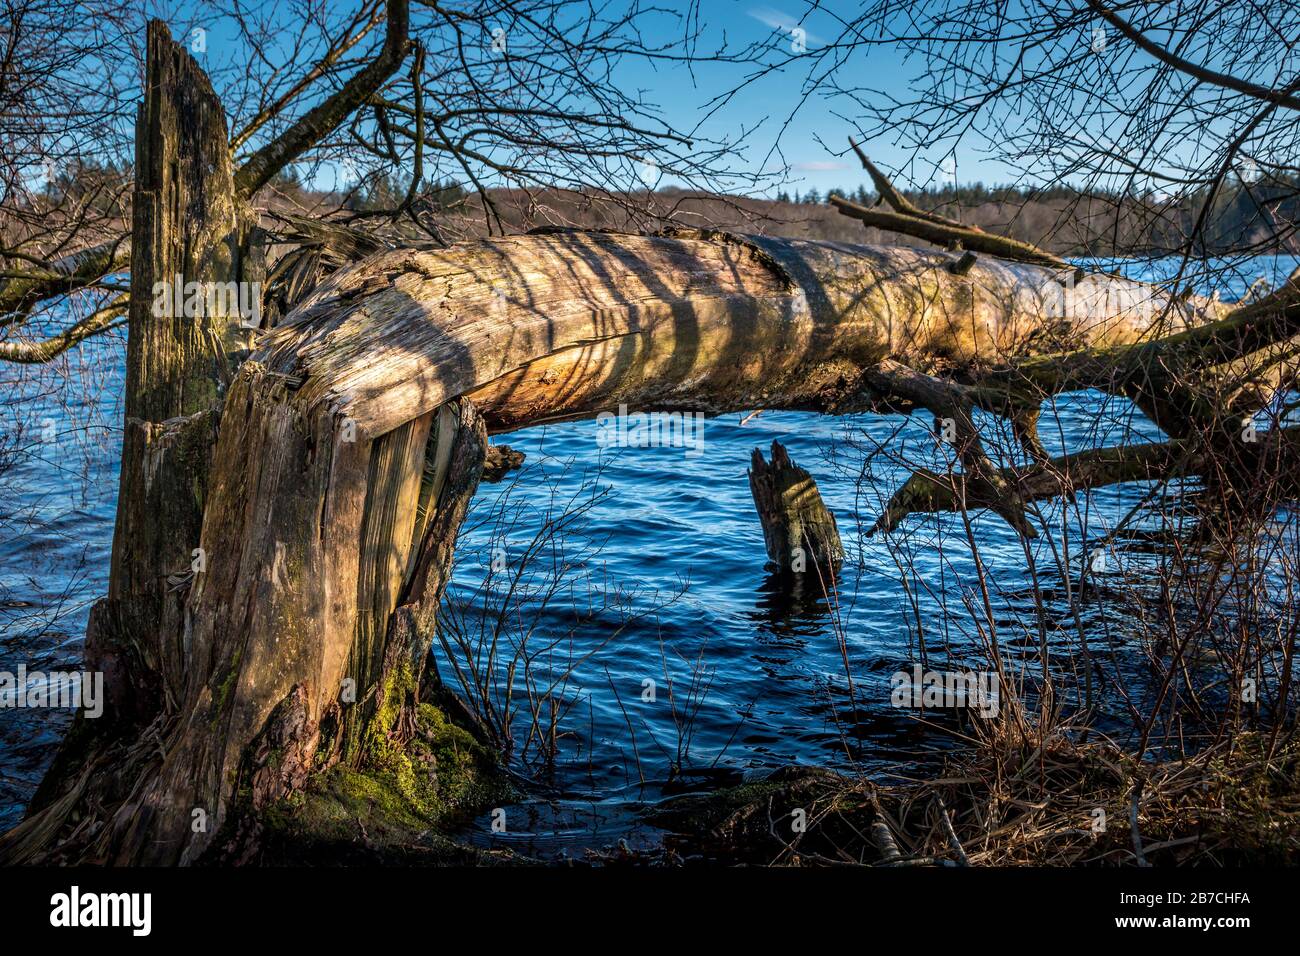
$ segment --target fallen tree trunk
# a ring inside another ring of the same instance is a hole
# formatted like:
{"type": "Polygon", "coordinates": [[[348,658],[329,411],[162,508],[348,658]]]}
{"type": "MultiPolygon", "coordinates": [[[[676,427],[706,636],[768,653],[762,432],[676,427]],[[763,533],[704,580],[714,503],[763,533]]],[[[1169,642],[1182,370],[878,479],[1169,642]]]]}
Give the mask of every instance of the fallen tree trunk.
{"type": "Polygon", "coordinates": [[[482,421],[493,432],[592,414],[618,404],[716,413],[756,407],[850,412],[893,398],[872,385],[872,372],[887,355],[920,367],[975,367],[1072,345],[1117,345],[1150,335],[1153,315],[1174,332],[1218,317],[1223,309],[1203,300],[1175,301],[1108,276],[1081,282],[1089,308],[1062,312],[1053,269],[982,259],[955,273],[952,254],[687,232],[658,237],[566,232],[465,243],[440,251],[385,250],[331,277],[263,341],[227,390],[209,476],[200,542],[207,566],[193,577],[180,620],[158,638],[178,656],[167,665],[167,707],[117,765],[131,769],[107,807],[92,782],[0,841],[0,853],[17,860],[87,857],[123,863],[175,864],[236,852],[256,832],[246,822],[332,762],[362,766],[376,748],[402,744],[409,720],[457,527],[483,463],[482,421]]]}

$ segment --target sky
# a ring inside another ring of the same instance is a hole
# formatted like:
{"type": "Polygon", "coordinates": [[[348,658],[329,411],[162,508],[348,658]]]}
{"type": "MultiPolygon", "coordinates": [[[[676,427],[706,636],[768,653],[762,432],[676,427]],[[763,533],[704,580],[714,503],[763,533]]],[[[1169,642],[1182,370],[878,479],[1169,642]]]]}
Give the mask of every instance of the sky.
{"type": "MultiPolygon", "coordinates": [[[[817,94],[801,102],[806,65],[798,65],[743,85],[752,65],[699,63],[691,67],[628,56],[617,69],[616,82],[626,91],[641,91],[646,102],[659,106],[662,120],[676,131],[692,131],[702,139],[734,141],[742,131],[748,131],[743,150],[732,163],[736,173],[773,174],[786,168],[786,183],[759,189],[762,194],[818,192],[822,197],[831,187],[852,190],[871,183],[846,145],[854,128],[851,102],[841,99],[832,103],[817,94]],[[720,92],[742,85],[738,95],[710,115],[708,105],[720,92]]],[[[850,20],[860,6],[853,0],[698,0],[699,51],[711,51],[725,44],[732,51],[768,40],[784,47],[801,42],[813,53],[841,32],[835,12],[850,20]]],[[[863,143],[870,157],[888,171],[900,171],[894,181],[903,188],[939,185],[948,181],[998,183],[1014,181],[1016,172],[995,165],[970,149],[958,148],[955,168],[936,169],[938,156],[912,163],[917,158],[886,139],[863,143]]],[[[860,50],[843,69],[853,80],[905,98],[910,81],[925,69],[920,61],[904,62],[900,52],[884,45],[860,50]]],[[[648,15],[645,44],[651,47],[680,36],[683,27],[677,16],[648,15]]],[[[184,36],[183,20],[203,9],[221,11],[226,4],[195,5],[194,0],[178,0],[171,21],[175,35],[184,36]]],[[[234,66],[239,45],[224,42],[219,26],[208,42],[210,54],[234,66]]],[[[313,185],[330,189],[348,178],[331,165],[317,172],[313,185]]],[[[644,0],[643,6],[684,14],[688,0],[644,0]]],[[[675,184],[667,175],[657,185],[675,184]]],[[[631,0],[609,0],[612,7],[631,0]]]]}
{"type": "MultiPolygon", "coordinates": [[[[618,87],[657,107],[667,127],[709,141],[732,141],[745,132],[745,144],[730,162],[734,173],[774,177],[785,171],[786,181],[759,189],[769,197],[779,190],[792,194],[841,188],[850,191],[870,182],[846,145],[861,108],[845,97],[830,100],[817,91],[805,98],[804,81],[815,60],[806,60],[746,83],[754,64],[697,62],[692,65],[627,56],[615,70],[618,87]],[[719,94],[738,87],[738,94],[711,113],[708,106],[719,94]]],[[[644,41],[650,49],[683,36],[682,14],[698,10],[694,20],[701,32],[696,47],[703,55],[724,45],[733,51],[768,42],[784,50],[801,43],[814,55],[842,32],[842,21],[852,21],[862,8],[861,0],[695,0],[589,0],[606,20],[633,4],[646,11],[644,41]]],[[[272,39],[263,73],[279,69],[277,43],[283,47],[283,62],[290,62],[301,11],[275,0],[151,0],[179,40],[186,43],[195,24],[210,24],[205,49],[194,54],[219,84],[229,82],[239,92],[226,103],[232,115],[254,103],[248,89],[250,49],[239,39],[231,17],[236,8],[252,12],[272,39]]],[[[946,152],[918,156],[886,135],[863,142],[866,152],[904,188],[982,182],[987,185],[1032,181],[1027,170],[1010,168],[978,151],[981,143],[959,142],[953,167],[946,152]]],[[[919,54],[907,60],[899,49],[884,44],[859,48],[835,75],[846,84],[874,88],[885,102],[911,101],[928,65],[919,54]]],[[[1163,151],[1155,161],[1220,146],[1225,134],[1192,129],[1172,155],[1163,151]]],[[[307,174],[316,188],[335,188],[355,181],[346,169],[329,159],[307,174]]],[[[922,9],[929,0],[907,0],[891,8],[902,20],[922,9]]],[[[559,16],[587,17],[584,0],[573,0],[559,16]]],[[[642,186],[630,162],[623,162],[627,189],[642,186]]],[[[326,0],[333,21],[347,16],[334,0],[326,0]]],[[[450,6],[473,8],[476,0],[448,0],[450,6]]],[[[998,104],[998,119],[1007,119],[1012,104],[998,104]]],[[[295,103],[295,113],[312,104],[310,95],[295,103]]],[[[659,187],[676,184],[670,173],[654,183],[659,187]]],[[[1076,128],[1076,140],[1087,141],[1084,129],[1076,128]]],[[[509,15],[498,11],[491,15],[509,23],[509,15]]],[[[295,71],[315,54],[303,54],[295,71]]],[[[747,191],[744,182],[734,182],[735,191],[747,191]]],[[[134,119],[123,110],[124,127],[134,119]]],[[[32,170],[32,177],[46,176],[45,170],[32,170]]],[[[1013,8],[1024,0],[1005,0],[1013,8]]]]}
{"type": "MultiPolygon", "coordinates": [[[[763,77],[747,87],[742,83],[753,65],[698,62],[690,67],[626,56],[617,69],[616,82],[626,91],[641,91],[646,102],[657,106],[666,125],[711,140],[732,140],[749,130],[743,150],[732,163],[736,172],[772,174],[787,166],[785,185],[759,188],[761,194],[774,195],[779,189],[792,195],[814,189],[822,196],[833,187],[852,191],[860,184],[870,187],[870,181],[851,151],[845,156],[854,124],[833,112],[830,104],[817,95],[800,104],[805,66],[763,77]],[[723,107],[710,114],[707,106],[719,93],[739,86],[745,87],[723,107]]],[[[859,6],[854,0],[822,0],[809,16],[805,0],[698,0],[699,52],[713,51],[723,46],[733,51],[766,41],[778,42],[783,50],[800,41],[812,52],[839,33],[838,24],[825,10],[839,11],[847,20],[859,6]]],[[[897,50],[875,46],[850,63],[854,72],[891,92],[904,93],[908,76],[924,68],[919,64],[904,65],[897,50]]],[[[643,38],[649,48],[680,37],[683,29],[679,16],[646,16],[643,38]]],[[[962,181],[1009,181],[1010,177],[960,153],[955,177],[962,181]]],[[[865,143],[871,158],[888,170],[903,168],[911,157],[888,142],[865,143]]],[[[645,5],[682,15],[688,8],[687,0],[645,0],[645,5]]],[[[932,182],[900,176],[896,181],[904,187],[936,184],[944,174],[938,172],[932,182]]],[[[320,186],[336,185],[337,171],[329,171],[320,186]]],[[[676,184],[668,174],[656,183],[660,187],[676,184]]]]}
{"type": "MultiPolygon", "coordinates": [[[[782,166],[782,157],[769,153],[778,140],[791,180],[786,192],[816,190],[823,195],[829,188],[855,189],[860,183],[870,188],[870,181],[851,152],[844,156],[848,138],[855,130],[850,118],[836,114],[849,106],[843,99],[832,104],[816,95],[801,103],[803,71],[799,67],[763,78],[741,92],[700,127],[702,135],[718,138],[734,135],[741,129],[754,129],[739,165],[751,172],[768,171],[782,166]]],[[[834,20],[818,12],[799,20],[808,7],[803,3],[764,2],[760,0],[699,0],[706,40],[699,45],[704,50],[723,37],[734,48],[776,37],[783,44],[796,42],[795,28],[802,28],[805,47],[812,52],[839,33],[834,20]]],[[[747,70],[737,65],[704,64],[691,71],[679,68],[657,68],[643,61],[630,61],[624,65],[621,81],[645,90],[647,99],[662,106],[664,119],[675,128],[693,129],[706,114],[705,105],[722,90],[736,86],[747,70]]],[[[853,73],[890,93],[905,94],[908,80],[924,67],[915,63],[905,64],[896,49],[874,47],[856,54],[850,65],[853,73]]],[[[956,176],[960,182],[1008,182],[1012,177],[970,151],[958,150],[956,176]]],[[[863,144],[873,160],[887,169],[903,169],[910,156],[885,139],[863,144]]],[[[830,0],[821,6],[850,16],[858,4],[841,0],[830,0]]],[[[912,181],[905,174],[896,180],[902,186],[937,185],[945,174],[937,170],[933,181],[912,181]]]]}

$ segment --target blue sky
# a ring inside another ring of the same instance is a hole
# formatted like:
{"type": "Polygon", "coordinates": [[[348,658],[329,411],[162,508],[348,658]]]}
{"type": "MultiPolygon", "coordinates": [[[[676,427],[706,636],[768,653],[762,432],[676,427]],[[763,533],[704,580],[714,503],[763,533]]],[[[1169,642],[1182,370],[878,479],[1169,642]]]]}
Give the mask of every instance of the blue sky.
{"type": "MultiPolygon", "coordinates": [[[[847,97],[830,101],[818,92],[804,99],[804,82],[812,61],[805,60],[744,85],[752,64],[698,62],[693,65],[627,57],[616,71],[616,82],[625,91],[659,107],[661,117],[672,129],[712,141],[732,141],[748,130],[743,152],[732,161],[735,173],[775,173],[788,164],[787,192],[826,191],[834,186],[851,190],[868,180],[846,147],[857,108],[847,97]],[[740,86],[738,94],[713,114],[706,106],[721,92],[740,86]]],[[[808,51],[814,54],[841,32],[841,20],[851,21],[861,8],[855,0],[698,0],[699,52],[706,53],[724,45],[733,52],[768,41],[788,50],[794,40],[793,29],[801,26],[808,51]]],[[[958,144],[955,168],[936,169],[944,154],[918,156],[885,137],[864,142],[867,152],[905,188],[981,181],[987,184],[1036,181],[1030,170],[1009,168],[979,153],[980,142],[958,144]]],[[[216,74],[240,76],[248,67],[247,45],[235,41],[228,0],[157,0],[179,40],[196,21],[213,26],[206,51],[196,55],[216,74]]],[[[861,89],[870,87],[894,102],[914,99],[914,85],[928,67],[921,55],[905,60],[901,51],[885,44],[860,48],[839,70],[838,79],[861,89]]],[[[1220,148],[1230,128],[1177,130],[1166,136],[1154,161],[1195,159],[1220,148]]],[[[650,49],[682,37],[683,23],[672,11],[688,12],[690,0],[640,0],[647,13],[643,40],[650,49]]],[[[285,28],[272,30],[271,61],[282,43],[287,60],[299,12],[275,5],[278,0],[256,0],[247,5],[274,27],[278,18],[285,28]]],[[[328,189],[348,180],[333,163],[326,163],[312,183],[328,189]]],[[[595,5],[603,18],[617,18],[620,5],[634,0],[599,0],[595,5]]],[[[906,29],[906,15],[923,7],[927,0],[915,0],[912,6],[891,7],[900,18],[899,29],[906,29]]],[[[1082,141],[1091,137],[1103,146],[1105,128],[1074,130],[1082,141]]],[[[573,4],[565,15],[587,17],[585,5],[573,4]]],[[[640,188],[634,171],[629,169],[626,188],[640,188]]],[[[1014,122],[1002,104],[1000,118],[1014,122]]],[[[672,184],[671,174],[657,184],[672,184]]]]}
{"type": "MultiPolygon", "coordinates": [[[[804,67],[796,67],[761,78],[698,127],[702,135],[712,138],[734,137],[741,129],[754,129],[739,165],[752,172],[780,168],[782,157],[769,154],[777,140],[792,181],[786,191],[816,189],[823,194],[831,187],[852,188],[871,184],[853,154],[842,155],[854,125],[817,94],[801,103],[804,67]]],[[[791,42],[793,27],[802,26],[806,45],[811,52],[837,34],[837,25],[824,14],[815,12],[799,22],[806,5],[758,0],[700,0],[705,39],[699,46],[708,50],[724,38],[733,49],[777,36],[783,45],[791,42]]],[[[747,69],[738,65],[704,64],[691,71],[678,67],[658,68],[642,61],[628,61],[621,76],[626,85],[646,90],[646,99],[659,105],[668,124],[680,129],[694,129],[705,115],[705,105],[721,91],[738,85],[747,69]]],[[[908,80],[924,68],[920,63],[904,63],[898,51],[888,47],[873,47],[856,55],[850,66],[854,73],[889,91],[903,94],[908,80]]],[[[961,181],[1009,181],[1012,177],[968,151],[958,151],[956,177],[961,181]]],[[[884,139],[864,144],[874,161],[889,169],[904,168],[911,157],[884,139]]],[[[847,19],[857,4],[834,0],[821,7],[841,10],[847,19]]],[[[942,174],[937,174],[932,183],[899,177],[899,185],[936,185],[942,174]]],[[[842,99],[834,105],[841,112],[848,106],[842,99]]]]}
{"type": "MultiPolygon", "coordinates": [[[[710,116],[706,105],[721,92],[742,85],[752,66],[741,64],[697,63],[693,67],[629,57],[622,62],[615,76],[625,91],[641,91],[645,101],[659,107],[662,119],[677,131],[692,131],[704,139],[732,141],[748,130],[744,148],[733,164],[737,172],[774,174],[786,164],[788,181],[782,188],[791,194],[815,189],[822,195],[833,186],[851,190],[869,181],[853,154],[844,155],[853,125],[849,104],[841,99],[833,104],[816,94],[801,103],[807,63],[759,78],[710,116]]],[[[784,51],[795,40],[794,27],[803,28],[802,40],[812,53],[840,32],[833,10],[850,20],[859,6],[851,0],[824,0],[804,17],[809,5],[802,0],[698,0],[699,51],[712,51],[724,45],[733,52],[764,41],[779,43],[784,51]]],[[[859,51],[845,68],[856,80],[904,96],[909,82],[925,69],[920,61],[904,63],[900,52],[884,45],[859,51]]],[[[903,187],[934,185],[949,178],[924,161],[909,166],[914,157],[887,140],[865,142],[869,156],[888,170],[910,169],[895,179],[903,187]]],[[[1015,177],[966,150],[958,150],[955,178],[962,182],[1008,182],[1015,177]]],[[[226,43],[225,28],[218,24],[201,59],[235,68],[244,52],[238,44],[226,43]]],[[[683,27],[677,16],[649,15],[643,40],[651,48],[680,36],[683,27]]],[[[175,15],[168,18],[178,39],[186,36],[184,23],[194,12],[222,12],[223,3],[200,9],[190,0],[176,0],[175,15]]],[[[332,188],[348,178],[330,163],[313,180],[319,188],[332,188]]],[[[657,8],[685,12],[685,0],[646,0],[657,8]]],[[[668,175],[658,185],[672,184],[668,175]]],[[[761,190],[774,195],[776,187],[761,190]]]]}

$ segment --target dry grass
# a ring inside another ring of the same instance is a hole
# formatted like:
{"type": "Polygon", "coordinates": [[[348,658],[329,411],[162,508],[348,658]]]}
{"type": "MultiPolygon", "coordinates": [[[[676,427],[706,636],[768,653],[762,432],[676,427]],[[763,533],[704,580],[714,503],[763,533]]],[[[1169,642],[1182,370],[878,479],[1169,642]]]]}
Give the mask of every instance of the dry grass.
{"type": "Polygon", "coordinates": [[[987,751],[953,759],[942,778],[920,784],[885,789],[879,799],[901,846],[906,846],[912,856],[959,859],[962,852],[971,865],[1112,865],[1286,863],[1300,859],[1300,746],[1293,745],[1270,753],[1264,738],[1251,734],[1211,747],[1188,759],[1144,764],[1107,741],[1078,746],[1060,738],[1029,751],[987,751]],[[952,830],[943,824],[945,806],[952,830]]]}
{"type": "Polygon", "coordinates": [[[1138,761],[1110,742],[1074,743],[1058,735],[1039,747],[979,748],[951,756],[935,778],[884,785],[865,780],[852,781],[824,771],[791,769],[760,782],[718,794],[680,798],[654,815],[657,823],[682,836],[669,842],[674,861],[744,862],[771,865],[957,865],[1032,866],[1293,864],[1300,860],[1300,743],[1272,747],[1263,735],[1246,734],[1207,748],[1191,759],[1155,763],[1138,761]],[[807,828],[795,830],[795,811],[802,811],[807,828]]]}

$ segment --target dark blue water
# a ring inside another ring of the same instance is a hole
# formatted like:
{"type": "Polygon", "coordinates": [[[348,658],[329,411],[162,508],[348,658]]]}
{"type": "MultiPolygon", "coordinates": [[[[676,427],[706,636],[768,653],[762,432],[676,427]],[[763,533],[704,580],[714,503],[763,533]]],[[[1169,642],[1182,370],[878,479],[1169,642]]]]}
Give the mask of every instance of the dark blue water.
{"type": "MultiPolygon", "coordinates": [[[[679,448],[600,448],[594,421],[554,425],[498,438],[528,455],[526,465],[500,485],[482,486],[463,535],[448,601],[450,654],[437,648],[444,681],[479,686],[463,694],[513,739],[512,765],[540,797],[507,809],[509,836],[489,837],[486,817],[470,833],[543,852],[570,852],[615,841],[654,842],[654,831],[639,824],[631,802],[734,780],[788,763],[823,765],[850,772],[903,773],[954,738],[890,703],[890,675],[925,656],[936,667],[980,666],[984,643],[977,565],[959,515],[913,518],[892,536],[866,537],[885,500],[917,464],[941,465],[948,450],[936,443],[928,416],[822,416],[765,412],[744,423],[738,414],[707,422],[701,455],[679,448]],[[770,576],[746,477],[751,451],[775,439],[816,476],[849,552],[847,566],[828,589],[810,582],[795,595],[770,576]]],[[[117,486],[123,342],[121,333],[86,344],[48,369],[0,368],[5,403],[0,471],[0,669],[77,667],[89,604],[105,591],[117,486]]],[[[1077,625],[1056,593],[1066,575],[1078,579],[1089,543],[1113,529],[1144,496],[1146,487],[1125,485],[1045,507],[1045,514],[1069,528],[1067,555],[1044,536],[1029,549],[995,515],[974,515],[973,531],[1006,661],[1021,671],[1030,697],[1041,665],[1030,558],[1048,595],[1049,664],[1056,675],[1078,675],[1077,625]]],[[[17,821],[66,725],[67,713],[47,710],[0,711],[0,829],[17,821]]],[[[1063,397],[1043,415],[1042,436],[1051,452],[1160,437],[1125,403],[1087,393],[1063,397]]],[[[1145,676],[1135,639],[1124,630],[1125,606],[1100,602],[1087,608],[1083,622],[1093,653],[1104,656],[1097,721],[1121,723],[1124,712],[1113,685],[1140,694],[1145,676]]],[[[1232,299],[1260,272],[1283,276],[1296,262],[1257,259],[1226,284],[1223,295],[1232,299]]],[[[1116,548],[1098,580],[1132,578],[1151,557],[1116,548]]]]}
{"type": "MultiPolygon", "coordinates": [[[[125,330],[87,341],[49,366],[0,365],[0,536],[0,670],[79,669],[89,606],[106,591],[116,504],[120,456],[125,330]]],[[[70,710],[0,709],[0,828],[16,822],[45,770],[71,717],[70,710]]],[[[85,301],[72,304],[74,308],[89,308],[85,301]]]]}

